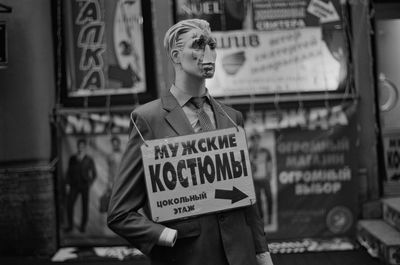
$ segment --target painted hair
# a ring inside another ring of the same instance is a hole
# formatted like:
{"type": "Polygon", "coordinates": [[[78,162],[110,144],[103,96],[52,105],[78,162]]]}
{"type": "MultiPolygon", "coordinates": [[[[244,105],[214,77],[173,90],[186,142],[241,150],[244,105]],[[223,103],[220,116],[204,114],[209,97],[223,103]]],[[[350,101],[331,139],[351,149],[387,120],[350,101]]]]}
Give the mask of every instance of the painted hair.
{"type": "Polygon", "coordinates": [[[204,20],[200,19],[186,19],[188,20],[184,20],[180,21],[169,28],[165,35],[164,40],[164,47],[168,56],[170,57],[171,55],[171,50],[175,48],[181,49],[183,45],[184,44],[180,42],[180,37],[183,33],[184,34],[193,29],[198,29],[211,33],[210,26],[208,22],[204,20]]]}

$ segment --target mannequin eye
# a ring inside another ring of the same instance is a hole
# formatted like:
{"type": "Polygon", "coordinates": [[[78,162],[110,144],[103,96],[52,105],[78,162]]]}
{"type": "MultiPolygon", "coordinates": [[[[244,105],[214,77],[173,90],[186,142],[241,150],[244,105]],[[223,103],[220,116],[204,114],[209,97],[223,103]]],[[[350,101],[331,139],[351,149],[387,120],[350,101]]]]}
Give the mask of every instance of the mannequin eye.
{"type": "Polygon", "coordinates": [[[210,49],[214,50],[216,47],[216,42],[214,40],[210,40],[208,43],[208,44],[210,48],[210,49]]]}
{"type": "Polygon", "coordinates": [[[192,48],[197,49],[204,49],[205,45],[205,42],[203,38],[199,38],[199,39],[194,40],[192,44],[192,48]]]}

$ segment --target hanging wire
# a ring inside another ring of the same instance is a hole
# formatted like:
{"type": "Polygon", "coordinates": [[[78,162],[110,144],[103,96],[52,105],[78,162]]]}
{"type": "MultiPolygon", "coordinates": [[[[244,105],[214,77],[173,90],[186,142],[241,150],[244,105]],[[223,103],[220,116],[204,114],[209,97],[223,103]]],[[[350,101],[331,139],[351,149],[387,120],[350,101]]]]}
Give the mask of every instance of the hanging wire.
{"type": "Polygon", "coordinates": [[[252,117],[254,117],[255,111],[255,96],[253,92],[251,93],[250,94],[250,98],[249,111],[249,115],[252,117]]]}
{"type": "Polygon", "coordinates": [[[88,99],[89,97],[88,96],[84,96],[84,100],[83,105],[85,110],[87,110],[88,106],[88,99]]]}
{"type": "Polygon", "coordinates": [[[327,110],[328,111],[330,110],[329,95],[327,92],[328,91],[325,91],[324,96],[324,106],[327,110]]]}
{"type": "Polygon", "coordinates": [[[112,134],[111,127],[112,123],[111,110],[111,95],[107,95],[106,100],[106,109],[108,118],[107,131],[108,135],[111,136],[112,134]]]}
{"type": "Polygon", "coordinates": [[[281,112],[281,109],[279,105],[280,100],[280,96],[278,92],[275,91],[273,103],[274,103],[274,106],[277,111],[277,112],[281,112]]]}
{"type": "MultiPolygon", "coordinates": [[[[278,92],[275,91],[274,101],[273,101],[276,111],[278,117],[281,118],[281,115],[282,111],[279,105],[280,100],[280,96],[278,92]]],[[[278,126],[276,130],[279,131],[281,130],[280,126],[278,126]]]]}
{"type": "Polygon", "coordinates": [[[90,120],[90,116],[88,108],[88,102],[89,98],[88,96],[84,96],[83,101],[84,99],[83,104],[83,110],[80,115],[81,118],[85,118],[90,120]]]}
{"type": "Polygon", "coordinates": [[[298,108],[297,112],[300,113],[304,112],[304,106],[302,97],[300,92],[298,90],[297,95],[298,104],[298,108]]]}
{"type": "Polygon", "coordinates": [[[143,142],[146,146],[147,147],[149,147],[149,145],[148,145],[146,140],[144,138],[136,124],[136,122],[134,120],[133,116],[133,112],[131,112],[130,117],[131,120],[139,135],[143,142]]]}
{"type": "Polygon", "coordinates": [[[237,124],[227,113],[222,107],[219,102],[211,97],[212,99],[216,104],[222,111],[224,114],[231,122],[235,127],[239,133],[239,129],[237,124]]]}
{"type": "Polygon", "coordinates": [[[255,89],[253,87],[251,90],[250,97],[250,101],[249,108],[248,117],[245,118],[250,121],[251,127],[252,128],[253,128],[256,122],[255,104],[255,92],[254,94],[255,89]]]}

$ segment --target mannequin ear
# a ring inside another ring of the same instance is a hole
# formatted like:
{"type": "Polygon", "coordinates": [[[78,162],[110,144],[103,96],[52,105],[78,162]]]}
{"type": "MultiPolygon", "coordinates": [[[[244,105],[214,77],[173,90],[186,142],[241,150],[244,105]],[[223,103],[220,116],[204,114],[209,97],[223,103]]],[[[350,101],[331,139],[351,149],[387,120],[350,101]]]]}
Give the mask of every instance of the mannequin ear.
{"type": "Polygon", "coordinates": [[[171,58],[173,62],[173,63],[178,64],[180,63],[180,56],[179,58],[180,51],[176,49],[173,49],[171,52],[171,58]]]}

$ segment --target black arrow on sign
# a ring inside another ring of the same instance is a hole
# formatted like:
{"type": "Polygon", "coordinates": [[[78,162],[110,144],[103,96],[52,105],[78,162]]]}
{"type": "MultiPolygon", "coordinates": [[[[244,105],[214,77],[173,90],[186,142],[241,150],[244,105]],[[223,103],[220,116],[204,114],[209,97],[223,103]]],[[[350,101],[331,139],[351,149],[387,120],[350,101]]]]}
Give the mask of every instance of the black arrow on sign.
{"type": "Polygon", "coordinates": [[[215,192],[215,199],[222,199],[231,200],[231,202],[232,204],[239,201],[244,199],[248,197],[248,195],[244,193],[235,187],[233,187],[233,190],[222,190],[216,189],[215,192]]]}

